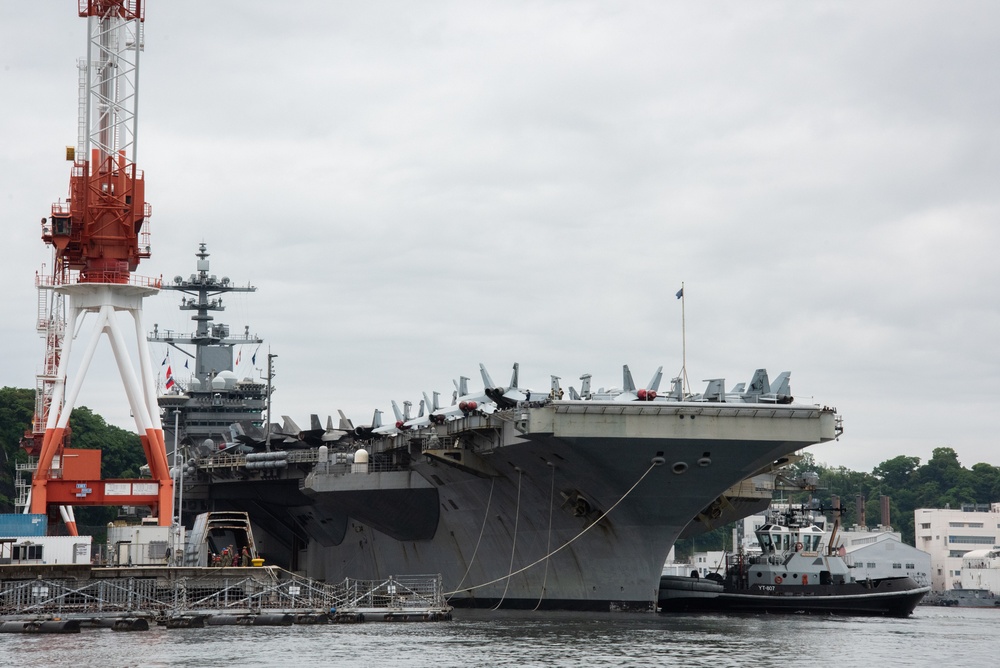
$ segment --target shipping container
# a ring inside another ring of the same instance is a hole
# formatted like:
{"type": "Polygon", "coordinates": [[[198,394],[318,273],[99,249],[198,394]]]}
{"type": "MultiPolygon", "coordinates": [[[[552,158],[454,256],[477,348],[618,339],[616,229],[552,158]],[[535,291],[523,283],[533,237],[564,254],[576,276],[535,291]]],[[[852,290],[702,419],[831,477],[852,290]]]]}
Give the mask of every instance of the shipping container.
{"type": "Polygon", "coordinates": [[[47,529],[47,517],[43,514],[0,514],[0,537],[45,536],[47,529]]]}

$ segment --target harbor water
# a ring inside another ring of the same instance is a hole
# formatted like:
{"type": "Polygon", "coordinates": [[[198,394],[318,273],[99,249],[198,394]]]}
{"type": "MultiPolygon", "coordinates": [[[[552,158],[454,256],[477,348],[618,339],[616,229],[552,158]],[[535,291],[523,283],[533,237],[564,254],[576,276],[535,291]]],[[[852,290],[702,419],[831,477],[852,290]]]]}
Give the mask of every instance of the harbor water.
{"type": "Polygon", "coordinates": [[[75,635],[0,635],[0,658],[5,666],[145,666],[347,666],[426,666],[463,668],[513,666],[783,666],[795,665],[809,667],[948,665],[958,660],[969,666],[993,665],[998,655],[995,634],[1000,622],[1000,609],[920,607],[907,619],[785,615],[531,613],[457,610],[453,621],[436,623],[368,622],[361,624],[281,627],[214,627],[172,631],[157,626],[146,632],[124,633],[103,629],[86,629],[75,635]]]}

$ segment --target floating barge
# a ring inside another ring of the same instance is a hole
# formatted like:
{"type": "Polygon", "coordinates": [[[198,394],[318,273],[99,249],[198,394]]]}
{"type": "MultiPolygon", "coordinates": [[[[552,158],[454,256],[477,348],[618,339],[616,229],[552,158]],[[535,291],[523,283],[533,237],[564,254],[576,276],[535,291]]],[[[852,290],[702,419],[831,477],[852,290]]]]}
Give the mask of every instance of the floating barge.
{"type": "Polygon", "coordinates": [[[444,599],[441,575],[393,577],[380,581],[346,580],[336,584],[320,583],[273,566],[249,567],[100,567],[85,565],[32,565],[0,565],[0,632],[78,632],[81,626],[108,627],[123,631],[146,630],[152,622],[171,628],[195,628],[210,625],[277,625],[362,622],[367,621],[450,621],[451,608],[444,599]]]}

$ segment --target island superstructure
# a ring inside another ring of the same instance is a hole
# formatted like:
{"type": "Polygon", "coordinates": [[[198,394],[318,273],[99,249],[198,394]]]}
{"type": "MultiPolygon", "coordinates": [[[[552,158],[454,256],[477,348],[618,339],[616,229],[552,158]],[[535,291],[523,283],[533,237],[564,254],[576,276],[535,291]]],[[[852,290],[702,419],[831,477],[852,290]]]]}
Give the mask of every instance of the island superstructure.
{"type": "MultiPolygon", "coordinates": [[[[158,396],[166,442],[171,445],[176,442],[184,456],[180,461],[212,455],[232,445],[231,426],[238,423],[263,424],[263,413],[267,400],[267,383],[252,377],[237,378],[234,349],[238,346],[259,346],[263,341],[245,326],[243,333],[233,334],[229,325],[216,321],[213,314],[225,311],[224,294],[256,292],[256,286],[237,285],[229,279],[211,273],[207,243],[199,243],[195,272],[186,277],[176,275],[171,283],[165,282],[160,289],[183,293],[179,310],[192,312],[191,319],[195,324],[194,332],[179,333],[156,325],[147,338],[150,343],[164,344],[182,355],[178,363],[167,381],[171,386],[158,396]]],[[[251,358],[255,351],[247,350],[247,356],[251,358]]]]}

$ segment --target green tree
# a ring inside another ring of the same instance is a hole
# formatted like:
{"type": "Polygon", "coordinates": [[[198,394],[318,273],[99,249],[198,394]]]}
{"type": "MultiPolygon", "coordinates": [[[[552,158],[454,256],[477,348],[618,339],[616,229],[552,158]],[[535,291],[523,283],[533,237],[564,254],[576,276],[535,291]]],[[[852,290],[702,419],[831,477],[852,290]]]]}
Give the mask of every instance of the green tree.
{"type": "Polygon", "coordinates": [[[103,418],[84,406],[75,408],[70,416],[71,438],[71,448],[98,449],[102,451],[102,478],[133,478],[139,476],[139,469],[146,462],[140,439],[138,435],[113,425],[108,425],[103,418]]]}
{"type": "Polygon", "coordinates": [[[1000,499],[1000,467],[995,466],[985,463],[978,463],[972,466],[970,473],[970,480],[976,501],[982,503],[1000,499]]]}
{"type": "Polygon", "coordinates": [[[884,461],[873,469],[873,474],[884,485],[891,489],[902,489],[906,487],[914,480],[916,472],[920,464],[920,457],[900,455],[892,459],[884,461]]]}
{"type": "MultiPolygon", "coordinates": [[[[70,436],[67,447],[102,450],[102,478],[138,478],[140,467],[146,463],[140,440],[136,434],[106,423],[104,419],[83,405],[74,409],[70,417],[70,436]]],[[[20,446],[20,442],[26,430],[31,429],[34,414],[35,390],[5,387],[0,389],[0,512],[12,512],[14,499],[14,461],[26,461],[26,454],[20,446]]],[[[77,512],[79,525],[90,524],[102,525],[114,517],[116,511],[112,508],[79,508],[77,512]]]]}
{"type": "Polygon", "coordinates": [[[14,463],[25,460],[26,456],[20,446],[20,442],[26,430],[31,429],[34,412],[34,391],[3,386],[0,390],[0,512],[12,512],[14,508],[14,463]]]}

